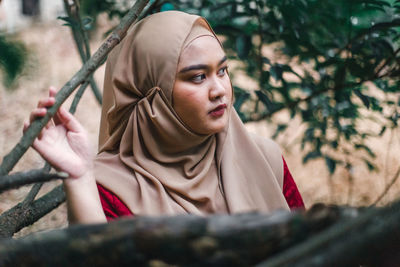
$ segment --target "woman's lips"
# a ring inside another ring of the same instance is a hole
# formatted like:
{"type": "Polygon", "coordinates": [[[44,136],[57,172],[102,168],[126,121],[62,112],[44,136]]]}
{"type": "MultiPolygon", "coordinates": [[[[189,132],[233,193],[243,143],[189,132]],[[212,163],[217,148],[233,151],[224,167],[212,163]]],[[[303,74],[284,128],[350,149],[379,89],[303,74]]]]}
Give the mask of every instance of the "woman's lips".
{"type": "Polygon", "coordinates": [[[214,117],[221,117],[224,113],[227,106],[226,104],[221,104],[216,107],[216,108],[209,112],[210,115],[214,117]]]}

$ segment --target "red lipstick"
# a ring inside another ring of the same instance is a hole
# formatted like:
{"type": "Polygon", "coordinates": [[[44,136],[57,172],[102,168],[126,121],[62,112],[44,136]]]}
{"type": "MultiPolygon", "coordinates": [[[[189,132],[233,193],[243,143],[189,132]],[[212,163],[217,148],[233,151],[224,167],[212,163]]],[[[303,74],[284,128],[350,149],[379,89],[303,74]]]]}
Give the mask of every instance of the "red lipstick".
{"type": "Polygon", "coordinates": [[[216,108],[209,112],[210,115],[214,117],[221,117],[224,113],[227,106],[226,104],[221,104],[216,107],[216,108]]]}

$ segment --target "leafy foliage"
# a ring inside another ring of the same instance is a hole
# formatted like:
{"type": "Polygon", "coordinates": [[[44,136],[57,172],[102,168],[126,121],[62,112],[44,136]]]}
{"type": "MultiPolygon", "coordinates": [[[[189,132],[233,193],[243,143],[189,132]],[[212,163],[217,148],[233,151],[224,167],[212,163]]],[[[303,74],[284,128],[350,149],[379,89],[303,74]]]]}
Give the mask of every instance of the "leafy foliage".
{"type": "MultiPolygon", "coordinates": [[[[153,0],[153,7],[148,13],[176,9],[201,15],[207,18],[216,33],[224,36],[224,47],[231,59],[241,61],[240,65],[248,77],[254,80],[258,86],[254,88],[234,88],[236,100],[235,107],[244,122],[271,119],[278,111],[287,110],[290,115],[286,121],[277,123],[275,137],[287,130],[289,121],[294,118],[300,118],[305,128],[300,143],[307,152],[302,161],[320,158],[325,160],[328,169],[332,174],[340,164],[351,170],[353,163],[348,159],[355,156],[350,153],[355,149],[360,151],[358,160],[364,163],[369,170],[376,169],[373,163],[375,155],[366,142],[369,137],[382,135],[388,129],[397,127],[400,115],[399,77],[400,71],[400,48],[399,44],[400,8],[400,0],[329,0],[325,1],[307,0],[221,0],[217,1],[203,0],[190,1],[184,0],[173,0],[169,1],[153,0]],[[360,120],[369,120],[370,127],[363,129],[358,126],[360,120]],[[275,50],[273,56],[267,56],[264,49],[269,48],[275,50]]],[[[115,5],[109,10],[103,8],[110,16],[119,14],[115,10],[116,1],[105,1],[115,5]]],[[[83,3],[96,0],[84,0],[83,3]]]]}
{"type": "Polygon", "coordinates": [[[22,71],[26,61],[26,50],[23,44],[19,42],[9,40],[6,36],[0,34],[0,68],[2,68],[4,74],[3,78],[3,82],[7,89],[10,87],[17,77],[22,71]]]}
{"type": "Polygon", "coordinates": [[[331,1],[279,0],[269,0],[247,1],[238,0],[232,1],[172,1],[177,8],[196,13],[206,17],[216,32],[226,37],[224,45],[231,58],[242,61],[247,75],[258,83],[258,88],[236,88],[235,93],[238,101],[235,106],[244,121],[250,121],[266,119],[285,108],[290,112],[290,118],[284,123],[280,122],[277,126],[275,136],[286,129],[290,120],[295,117],[300,117],[306,128],[301,139],[301,146],[308,151],[303,159],[304,163],[312,159],[323,158],[330,173],[334,172],[338,164],[351,168],[348,158],[353,149],[362,151],[360,159],[370,171],[375,169],[373,162],[375,155],[366,142],[368,137],[382,135],[385,129],[396,127],[399,119],[400,51],[399,44],[400,30],[400,1],[350,0],[331,1]],[[359,120],[369,120],[373,127],[366,129],[358,127],[359,120]],[[271,58],[262,52],[266,46],[276,50],[271,58]],[[242,100],[247,89],[256,89],[254,94],[246,94],[246,101],[242,100]],[[372,132],[371,128],[379,126],[381,130],[372,132]],[[365,112],[366,108],[373,112],[365,112]]]}

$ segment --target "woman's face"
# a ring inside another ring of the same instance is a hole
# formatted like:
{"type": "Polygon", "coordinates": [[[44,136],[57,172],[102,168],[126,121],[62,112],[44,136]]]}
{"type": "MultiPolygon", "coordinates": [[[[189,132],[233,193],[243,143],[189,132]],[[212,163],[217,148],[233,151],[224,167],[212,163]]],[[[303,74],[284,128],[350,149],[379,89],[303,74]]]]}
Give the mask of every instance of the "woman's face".
{"type": "Polygon", "coordinates": [[[214,134],[222,131],[228,123],[228,115],[230,112],[232,97],[232,90],[230,80],[227,71],[227,64],[225,54],[217,40],[210,36],[203,36],[194,40],[182,51],[178,65],[176,77],[173,89],[173,106],[177,114],[190,129],[199,134],[214,134]]]}

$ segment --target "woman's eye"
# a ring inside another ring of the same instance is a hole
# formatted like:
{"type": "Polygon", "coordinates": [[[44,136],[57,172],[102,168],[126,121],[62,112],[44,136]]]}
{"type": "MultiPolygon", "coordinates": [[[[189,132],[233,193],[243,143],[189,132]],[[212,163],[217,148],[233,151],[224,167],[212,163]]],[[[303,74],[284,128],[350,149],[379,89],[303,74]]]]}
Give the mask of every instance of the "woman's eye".
{"type": "Polygon", "coordinates": [[[199,74],[195,76],[192,78],[193,83],[194,82],[195,83],[199,83],[203,81],[206,77],[206,75],[204,74],[199,74]]]}
{"type": "Polygon", "coordinates": [[[225,75],[225,73],[228,67],[226,66],[222,68],[218,71],[218,75],[221,76],[225,75]]]}

